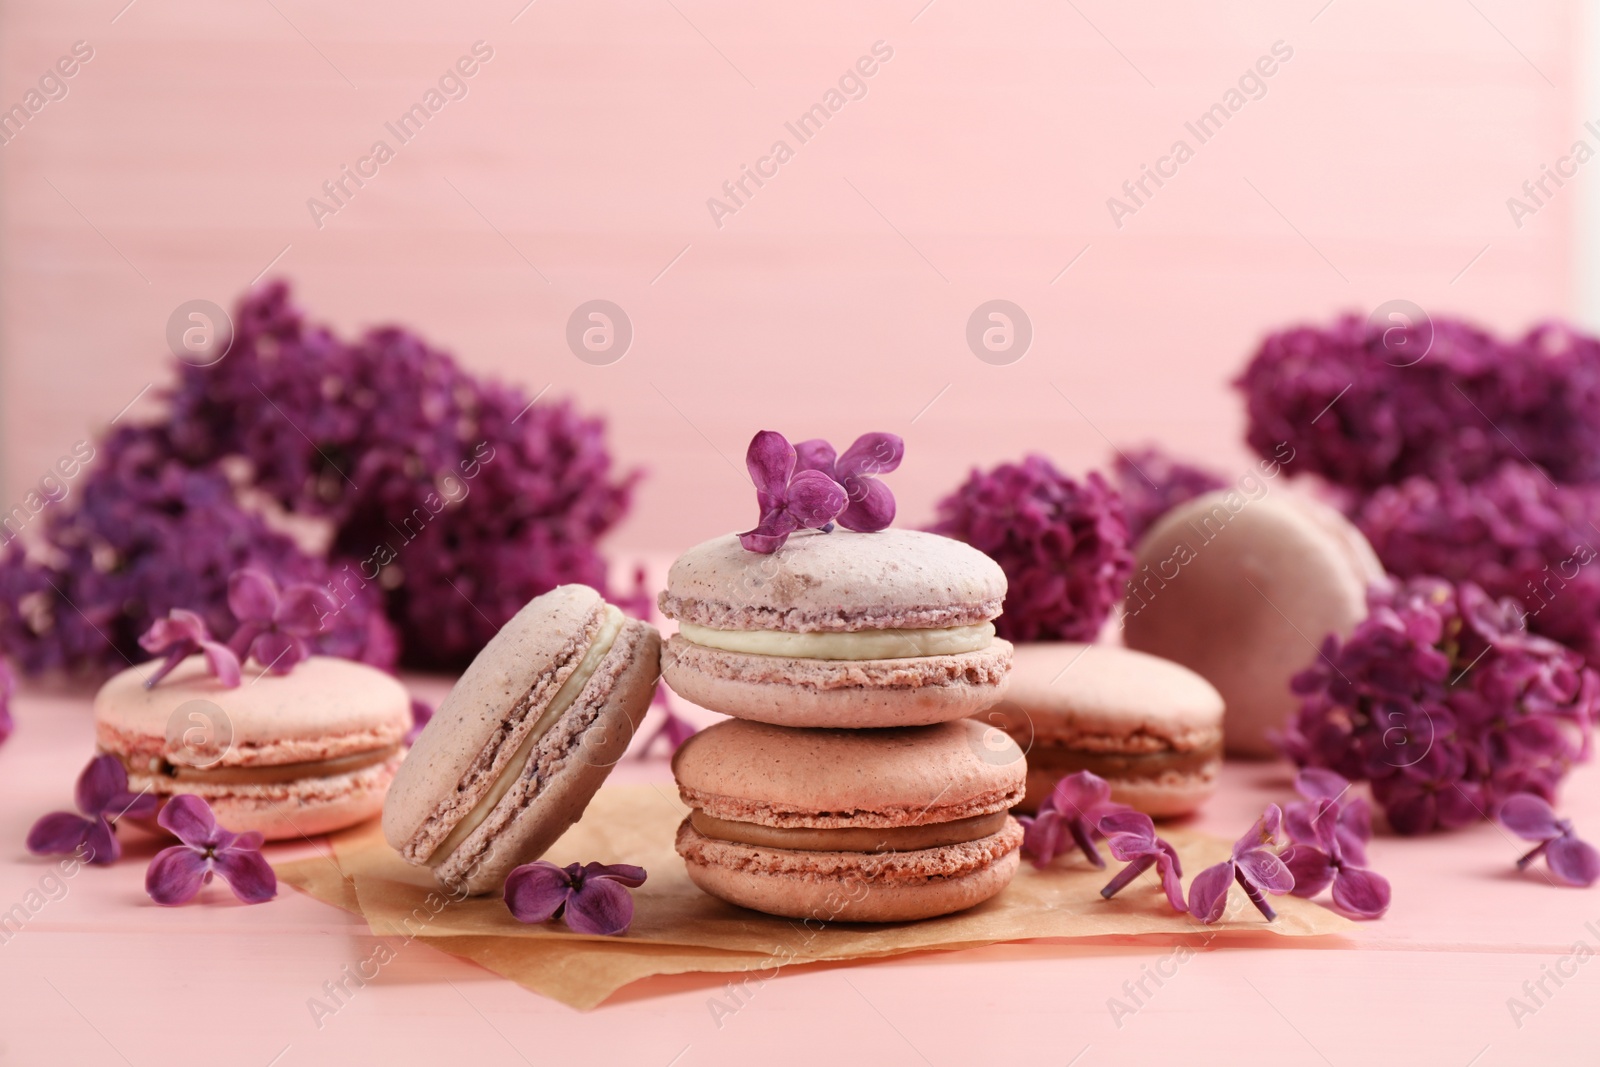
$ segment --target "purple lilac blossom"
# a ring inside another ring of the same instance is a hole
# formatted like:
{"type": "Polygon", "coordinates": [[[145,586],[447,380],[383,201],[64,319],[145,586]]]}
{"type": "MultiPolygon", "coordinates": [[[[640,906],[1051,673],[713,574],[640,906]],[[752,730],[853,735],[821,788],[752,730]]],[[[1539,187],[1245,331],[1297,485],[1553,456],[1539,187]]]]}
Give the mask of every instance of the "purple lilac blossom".
{"type": "Polygon", "coordinates": [[[1008,462],[986,472],[974,469],[965,483],[939,503],[933,532],[967,542],[1000,563],[1009,583],[1003,614],[995,622],[998,635],[1010,640],[1093,641],[1122,594],[1133,563],[1122,499],[1097,471],[1078,481],[1058,470],[1046,457],[1034,453],[1018,464],[1008,462]]]}
{"type": "Polygon", "coordinates": [[[1555,485],[1541,470],[1522,463],[1505,463],[1485,478],[1470,484],[1418,476],[1378,489],[1361,506],[1355,519],[1389,572],[1402,577],[1433,575],[1457,582],[1472,581],[1494,597],[1514,597],[1524,604],[1528,628],[1572,647],[1595,662],[1600,651],[1600,486],[1555,485]]]}
{"type": "Polygon", "coordinates": [[[1327,327],[1299,326],[1268,335],[1234,385],[1246,396],[1249,444],[1265,457],[1284,441],[1296,449],[1295,471],[1320,474],[1330,482],[1364,493],[1415,475],[1469,481],[1488,475],[1507,460],[1536,463],[1560,484],[1600,481],[1600,387],[1600,342],[1557,323],[1540,325],[1519,338],[1503,341],[1461,320],[1439,318],[1410,327],[1387,327],[1347,315],[1327,327]],[[1412,351],[1427,348],[1420,360],[1412,351]]]}
{"type": "Polygon", "coordinates": [[[1135,544],[1157,519],[1176,506],[1227,484],[1226,480],[1214,471],[1177,459],[1154,445],[1143,448],[1119,451],[1112,461],[1111,482],[1122,498],[1127,521],[1129,542],[1135,544]]]}
{"type": "Polygon", "coordinates": [[[1592,723],[1600,695],[1600,680],[1576,652],[1522,627],[1520,606],[1510,598],[1496,601],[1471,582],[1457,585],[1435,578],[1419,578],[1369,592],[1369,615],[1346,639],[1327,637],[1318,660],[1292,681],[1303,700],[1283,739],[1284,750],[1301,766],[1327,768],[1353,781],[1370,781],[1373,795],[1393,828],[1404,835],[1464,826],[1487,818],[1508,796],[1529,791],[1550,801],[1568,769],[1589,756],[1592,723]]]}

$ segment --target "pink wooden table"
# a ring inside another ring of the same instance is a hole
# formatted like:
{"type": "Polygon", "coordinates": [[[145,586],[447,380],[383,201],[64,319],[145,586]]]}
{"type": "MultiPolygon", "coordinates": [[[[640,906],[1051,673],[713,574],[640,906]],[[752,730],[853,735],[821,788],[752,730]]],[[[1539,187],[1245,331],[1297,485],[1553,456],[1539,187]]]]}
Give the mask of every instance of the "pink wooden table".
{"type": "MultiPolygon", "coordinates": [[[[1391,914],[1340,941],[1303,948],[1264,936],[1259,945],[1202,951],[1181,961],[1167,945],[1031,943],[789,972],[761,986],[718,1025],[711,998],[729,1004],[726,975],[653,978],[626,988],[593,1013],[580,1013],[416,942],[318,1028],[307,1002],[347,966],[371,956],[376,942],[360,920],[289,889],[267,906],[240,907],[218,886],[201,905],[161,910],[142,893],[142,871],[155,843],[129,835],[129,857],[112,869],[82,869],[0,944],[0,1063],[260,1064],[461,1060],[477,1063],[624,1062],[645,1065],[814,1061],[819,1055],[900,1064],[963,1064],[1011,1057],[1044,1063],[1235,1063],[1269,1055],[1276,1064],[1401,1063],[1463,1065],[1594,1062],[1600,969],[1587,955],[1600,948],[1600,892],[1559,888],[1512,868],[1520,845],[1488,826],[1424,840],[1377,839],[1371,858],[1395,885],[1391,914]],[[1514,996],[1536,1010],[1516,1020],[1507,1002],[1514,996]],[[1138,1010],[1115,1019],[1108,1003],[1113,996],[1138,1010]],[[1523,984],[1542,980],[1550,995],[1530,1000],[1523,984]],[[1157,987],[1149,971],[1171,974],[1157,987]],[[1142,980],[1150,996],[1127,991],[1142,980]]],[[[54,867],[25,853],[22,838],[39,813],[70,806],[71,784],[91,748],[88,693],[30,689],[16,700],[17,734],[0,751],[0,910],[24,901],[54,867]]],[[[1236,765],[1201,821],[1205,829],[1234,836],[1267,801],[1287,797],[1287,773],[1280,766],[1236,765]]],[[[1600,836],[1600,773],[1590,766],[1572,776],[1564,806],[1592,836],[1600,836]]],[[[664,760],[621,763],[613,781],[669,780],[664,760]]],[[[437,696],[444,683],[424,678],[415,688],[437,696]]],[[[301,846],[272,850],[274,859],[307,854],[301,846]]]]}

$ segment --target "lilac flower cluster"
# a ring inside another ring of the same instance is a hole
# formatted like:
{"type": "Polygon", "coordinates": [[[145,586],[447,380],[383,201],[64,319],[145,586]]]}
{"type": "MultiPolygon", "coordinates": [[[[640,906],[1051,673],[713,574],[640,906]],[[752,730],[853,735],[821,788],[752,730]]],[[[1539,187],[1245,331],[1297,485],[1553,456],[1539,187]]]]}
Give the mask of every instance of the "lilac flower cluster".
{"type": "Polygon", "coordinates": [[[1176,506],[1227,484],[1226,480],[1213,471],[1182,461],[1153,445],[1119,453],[1112,461],[1111,481],[1123,500],[1130,542],[1135,544],[1157,519],[1176,506]]]}
{"type": "Polygon", "coordinates": [[[1472,485],[1414,475],[1396,486],[1380,488],[1367,499],[1355,517],[1389,572],[1402,577],[1433,575],[1457,582],[1473,581],[1494,597],[1514,596],[1524,604],[1528,628],[1577,649],[1592,662],[1600,662],[1600,566],[1595,566],[1600,538],[1600,486],[1558,486],[1537,469],[1518,463],[1507,463],[1472,485]]]}
{"type": "Polygon", "coordinates": [[[1299,765],[1328,768],[1352,780],[1371,780],[1373,795],[1397,831],[1410,834],[1463,826],[1488,817],[1504,799],[1525,791],[1550,800],[1570,765],[1588,755],[1592,722],[1600,695],[1600,679],[1574,651],[1523,628],[1519,604],[1510,599],[1494,600],[1473,583],[1452,584],[1441,579],[1419,578],[1369,593],[1369,615],[1346,640],[1327,637],[1319,660],[1293,680],[1303,702],[1284,737],[1284,749],[1299,765]]]}
{"type": "Polygon", "coordinates": [[[1295,447],[1297,470],[1316,472],[1336,484],[1364,492],[1416,475],[1469,482],[1486,475],[1508,460],[1536,463],[1560,483],[1600,482],[1600,423],[1592,415],[1600,406],[1600,342],[1558,324],[1541,325],[1516,340],[1504,341],[1457,320],[1437,319],[1408,327],[1382,327],[1348,315],[1327,328],[1303,326],[1268,335],[1236,383],[1248,401],[1248,442],[1265,457],[1284,441],[1295,447]]]}
{"type": "Polygon", "coordinates": [[[47,521],[45,558],[29,563],[15,546],[0,566],[0,638],[30,671],[64,668],[104,673],[132,654],[137,636],[175,604],[194,608],[214,632],[226,632],[226,576],[246,565],[258,567],[283,586],[300,579],[332,586],[342,606],[315,649],[389,666],[403,647],[406,662],[419,666],[460,667],[529,599],[567,581],[605,588],[605,567],[595,541],[623,517],[637,474],[615,478],[600,421],[581,417],[567,404],[530,404],[521,390],[470,376],[452,357],[398,327],[377,328],[349,342],[303,319],[281,282],[252,292],[236,308],[232,346],[223,360],[208,367],[181,365],[163,426],[113,433],[75,508],[55,508],[47,521]],[[259,515],[237,505],[241,494],[223,470],[242,456],[245,488],[297,516],[314,516],[334,530],[326,560],[303,552],[259,515]]]}
{"type": "Polygon", "coordinates": [[[933,531],[967,542],[997,561],[1007,575],[1009,588],[1002,615],[995,622],[998,634],[1007,639],[1093,641],[1122,592],[1133,565],[1123,500],[1097,471],[1078,481],[1060,471],[1045,457],[1034,453],[1018,464],[1006,463],[986,472],[974,469],[966,482],[939,503],[933,531]]]}
{"type": "MultiPolygon", "coordinates": [[[[227,605],[229,575],[251,565],[281,581],[328,585],[335,576],[331,563],[308,554],[260,515],[238,505],[230,478],[217,466],[191,467],[174,456],[170,435],[162,428],[122,428],[99,445],[99,458],[81,482],[75,507],[53,507],[43,519],[44,550],[30,556],[17,541],[0,558],[0,645],[9,648],[24,671],[104,675],[142,657],[138,638],[174,608],[193,609],[212,633],[231,633],[234,624],[227,605]]],[[[394,634],[382,614],[378,588],[349,589],[346,603],[312,644],[317,651],[391,667],[395,658],[394,634]]]]}

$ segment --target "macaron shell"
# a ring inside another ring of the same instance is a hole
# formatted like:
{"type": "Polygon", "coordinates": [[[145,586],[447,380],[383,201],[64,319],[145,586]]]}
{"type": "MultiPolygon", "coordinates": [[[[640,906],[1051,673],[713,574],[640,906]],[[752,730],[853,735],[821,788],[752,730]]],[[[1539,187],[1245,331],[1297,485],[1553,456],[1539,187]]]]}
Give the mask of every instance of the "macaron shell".
{"type": "Polygon", "coordinates": [[[1129,753],[1183,751],[1215,743],[1222,728],[1225,704],[1220,693],[1199,674],[1177,663],[1139,651],[1115,646],[1053,643],[1023,643],[1015,649],[1010,685],[1005,699],[982,715],[982,720],[1001,726],[1017,737],[1049,740],[1083,750],[1129,753]]]}
{"type": "Polygon", "coordinates": [[[773,915],[830,922],[881,922],[912,921],[961,911],[994,897],[1010,883],[1019,868],[1022,829],[1014,819],[1008,819],[1003,831],[968,844],[896,853],[805,852],[740,845],[706,838],[685,821],[678,832],[677,849],[684,856],[690,879],[705,892],[732,904],[773,915]]]}
{"type": "Polygon", "coordinates": [[[850,631],[872,629],[949,627],[983,622],[999,615],[1007,586],[1004,573],[996,562],[963,542],[915,530],[891,529],[864,535],[840,529],[829,533],[802,531],[791,536],[783,547],[771,555],[748,552],[731,533],[688,550],[672,565],[660,604],[666,617],[726,630],[850,631]]]}
{"type": "Polygon", "coordinates": [[[726,720],[700,731],[679,747],[672,764],[683,802],[716,817],[771,826],[841,827],[846,826],[892,827],[943,822],[1006,810],[1023,796],[1026,767],[1021,751],[1012,744],[998,746],[982,724],[966,719],[936,725],[880,730],[797,730],[744,720],[726,720]]]}
{"type": "Polygon", "coordinates": [[[1178,662],[1201,674],[1217,688],[1226,702],[1225,739],[1228,753],[1261,758],[1276,754],[1271,734],[1283,728],[1298,704],[1289,680],[1313,661],[1326,634],[1346,635],[1366,615],[1366,589],[1384,576],[1361,533],[1325,504],[1285,493],[1247,501],[1232,489],[1209,493],[1168,512],[1139,544],[1125,616],[1124,640],[1129,647],[1178,662]]]}
{"type": "Polygon", "coordinates": [[[380,814],[387,791],[403,759],[398,755],[384,763],[346,774],[268,785],[225,785],[187,784],[181,789],[174,789],[170,778],[132,774],[128,784],[134,793],[147,789],[158,795],[191,794],[205,799],[220,825],[235,832],[260,831],[267,840],[297,840],[354,826],[380,814]]]}
{"type": "Polygon", "coordinates": [[[383,829],[390,844],[405,855],[408,848],[430,852],[491,787],[538,718],[537,710],[545,706],[577,668],[601,627],[606,605],[599,592],[582,585],[566,585],[535,598],[515,614],[474,658],[413,745],[411,756],[392,787],[384,809],[383,829]]]}
{"type": "Polygon", "coordinates": [[[702,707],[740,718],[784,726],[824,728],[877,728],[932,724],[966,717],[993,704],[1004,695],[1013,646],[997,637],[986,649],[963,654],[884,660],[814,660],[738,653],[698,646],[675,634],[668,640],[663,660],[665,679],[677,694],[702,707]]]}
{"type": "Polygon", "coordinates": [[[1215,790],[1220,770],[1224,702],[1215,688],[1196,673],[1170,661],[1122,647],[1071,643],[1033,643],[1017,647],[1009,697],[977,718],[1010,734],[1028,753],[1027,794],[1016,810],[1032,814],[1063,776],[1076,768],[1091,771],[1109,782],[1114,799],[1160,819],[1195,811],[1215,790]],[[1182,757],[1189,753],[1205,754],[1198,766],[1139,772],[1144,757],[1182,757]],[[1051,758],[1059,754],[1069,757],[1065,767],[1051,758]]]}
{"type": "Polygon", "coordinates": [[[382,748],[400,742],[411,727],[410,697],[400,682],[380,670],[349,660],[313,655],[286,674],[262,674],[252,664],[239,687],[227,688],[207,672],[203,656],[195,655],[183,661],[154,688],[143,687],[156,665],[147,663],[118,673],[101,687],[94,700],[96,742],[101,750],[121,756],[133,767],[154,760],[199,767],[239,767],[319,761],[382,748]]]}
{"type": "Polygon", "coordinates": [[[453,891],[474,894],[498,892],[512,869],[537,859],[578,819],[627,748],[651,704],[659,674],[660,637],[653,626],[628,619],[613,646],[573,705],[538,743],[529,757],[529,769],[538,771],[536,782],[525,775],[483,822],[434,870],[437,882],[453,891]]]}

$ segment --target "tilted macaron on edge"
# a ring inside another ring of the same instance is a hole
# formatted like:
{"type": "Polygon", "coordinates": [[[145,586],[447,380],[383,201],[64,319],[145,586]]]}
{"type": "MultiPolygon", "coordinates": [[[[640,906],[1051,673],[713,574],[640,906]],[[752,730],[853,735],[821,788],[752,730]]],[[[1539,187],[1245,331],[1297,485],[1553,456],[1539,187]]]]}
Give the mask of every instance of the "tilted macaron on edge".
{"type": "Polygon", "coordinates": [[[659,635],[647,623],[623,618],[593,588],[566,585],[532,600],[504,626],[466,670],[419,737],[384,806],[385,837],[409,863],[433,866],[437,880],[453,890],[480,893],[497,890],[510,868],[534,858],[576,820],[627,745],[648,707],[659,671],[659,635]],[[564,711],[535,739],[544,712],[582,667],[598,635],[612,627],[616,634],[564,711]],[[452,841],[463,821],[477,817],[479,825],[452,841]],[[538,788],[530,791],[525,771],[539,771],[538,788]]]}

